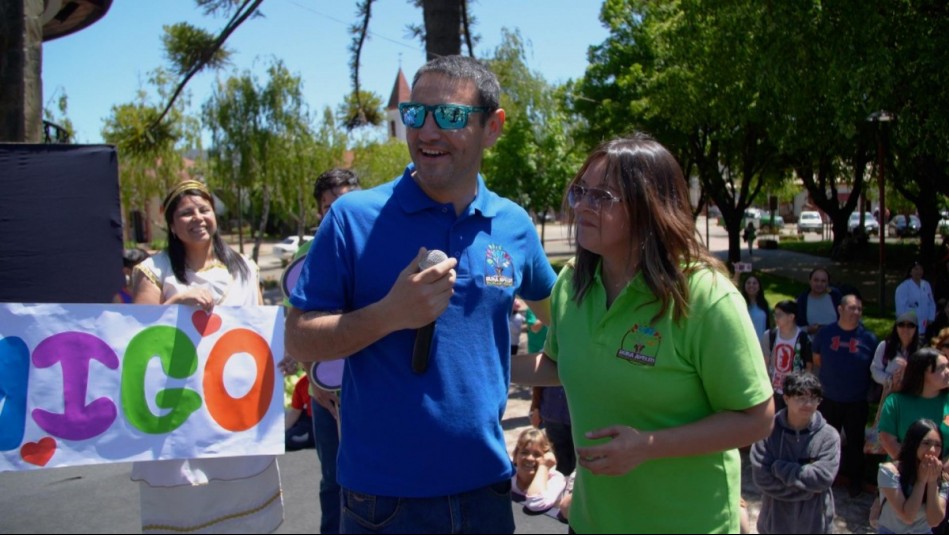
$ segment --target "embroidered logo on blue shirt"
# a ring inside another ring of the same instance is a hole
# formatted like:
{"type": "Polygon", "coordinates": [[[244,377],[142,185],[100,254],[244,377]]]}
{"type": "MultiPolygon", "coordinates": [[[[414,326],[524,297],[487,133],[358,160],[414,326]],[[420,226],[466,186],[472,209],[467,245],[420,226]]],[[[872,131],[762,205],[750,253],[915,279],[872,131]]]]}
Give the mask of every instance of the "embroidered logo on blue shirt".
{"type": "Polygon", "coordinates": [[[624,336],[616,355],[619,358],[631,363],[648,366],[655,366],[658,352],[661,345],[662,338],[660,333],[650,326],[641,326],[635,323],[624,336]]]}
{"type": "Polygon", "coordinates": [[[501,245],[490,244],[486,251],[486,267],[485,284],[489,286],[506,287],[510,287],[514,285],[512,258],[504,249],[501,245]]]}

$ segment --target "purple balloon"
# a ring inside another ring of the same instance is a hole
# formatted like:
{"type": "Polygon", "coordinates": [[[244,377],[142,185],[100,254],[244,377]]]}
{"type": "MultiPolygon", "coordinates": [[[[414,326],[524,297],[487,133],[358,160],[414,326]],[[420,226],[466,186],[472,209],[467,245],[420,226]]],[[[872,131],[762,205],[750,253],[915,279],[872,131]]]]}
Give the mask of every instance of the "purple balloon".
{"type": "Polygon", "coordinates": [[[307,256],[302,256],[291,263],[283,273],[281,282],[281,286],[285,297],[289,298],[290,294],[298,281],[302,272],[304,261],[307,256]]]}
{"type": "Polygon", "coordinates": [[[312,384],[321,389],[329,391],[336,391],[341,388],[344,366],[344,359],[338,359],[336,360],[321,362],[314,362],[310,369],[309,378],[312,384]]]}

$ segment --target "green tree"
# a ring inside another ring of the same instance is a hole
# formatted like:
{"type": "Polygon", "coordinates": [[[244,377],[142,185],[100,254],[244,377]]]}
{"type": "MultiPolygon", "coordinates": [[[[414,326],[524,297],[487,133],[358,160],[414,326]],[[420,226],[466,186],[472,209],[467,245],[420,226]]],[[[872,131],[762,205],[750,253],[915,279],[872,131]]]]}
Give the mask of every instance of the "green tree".
{"type": "MultiPolygon", "coordinates": [[[[136,209],[146,214],[149,199],[162,197],[171,185],[183,179],[187,172],[182,154],[188,150],[200,148],[199,125],[197,120],[186,115],[183,110],[188,101],[179,99],[157,128],[153,126],[160,113],[158,105],[152,102],[144,89],[140,89],[134,101],[113,106],[101,133],[105,142],[115,145],[119,156],[119,173],[122,202],[126,216],[136,209]]],[[[158,69],[151,74],[149,82],[156,88],[159,100],[166,98],[171,86],[171,79],[165,71],[158,69]]]]}
{"type": "Polygon", "coordinates": [[[270,222],[270,211],[276,207],[289,213],[300,208],[300,186],[308,180],[296,163],[309,146],[306,142],[309,122],[299,77],[291,74],[280,60],[273,60],[267,71],[269,79],[262,85],[248,72],[219,83],[211,97],[204,106],[204,121],[212,133],[212,178],[226,190],[234,192],[239,216],[239,247],[243,249],[243,216],[245,191],[252,204],[259,211],[252,255],[257,260],[261,241],[270,222]]]}
{"type": "Polygon", "coordinates": [[[938,260],[935,245],[940,208],[945,205],[949,191],[949,104],[944,96],[949,74],[949,64],[944,60],[949,46],[949,7],[943,2],[917,0],[885,5],[885,17],[888,24],[885,42],[891,58],[892,70],[881,74],[891,75],[893,91],[881,107],[894,114],[896,120],[880,132],[887,157],[887,173],[898,190],[917,207],[921,223],[920,240],[920,257],[925,263],[938,260]]]}
{"type": "Polygon", "coordinates": [[[346,96],[344,101],[337,109],[337,120],[350,131],[362,126],[378,126],[385,123],[386,117],[381,96],[374,92],[360,91],[357,98],[357,93],[351,93],[346,96]]]}
{"type": "Polygon", "coordinates": [[[44,107],[43,114],[44,122],[53,124],[51,132],[49,124],[44,124],[46,142],[68,143],[74,141],[75,133],[74,125],[68,116],[68,97],[64,90],[56,100],[56,112],[50,109],[49,103],[44,107]]]}
{"type": "Polygon", "coordinates": [[[867,171],[874,144],[866,116],[887,88],[874,80],[875,74],[888,68],[877,37],[886,23],[874,8],[852,0],[834,3],[787,3],[762,13],[760,35],[757,39],[762,59],[759,64],[771,83],[766,106],[775,111],[769,126],[769,134],[779,148],[783,162],[801,178],[813,202],[829,216],[832,222],[835,255],[839,255],[848,232],[848,219],[866,189],[867,171]],[[849,188],[849,197],[841,194],[849,188]]]}
{"type": "Polygon", "coordinates": [[[583,81],[575,87],[581,93],[572,97],[573,106],[586,117],[591,129],[586,138],[596,140],[623,134],[634,128],[650,131],[675,153],[687,172],[694,167],[706,194],[717,203],[729,234],[729,260],[740,260],[741,217],[765,185],[780,176],[775,149],[765,134],[769,114],[760,101],[766,86],[757,74],[757,58],[755,50],[756,21],[763,7],[754,2],[734,2],[724,6],[714,2],[695,0],[672,1],[606,0],[600,18],[610,29],[610,37],[591,51],[592,60],[583,81]]]}
{"type": "Polygon", "coordinates": [[[394,138],[390,138],[383,142],[365,142],[353,148],[353,155],[352,170],[359,176],[361,184],[365,188],[372,187],[389,181],[402,174],[409,160],[409,155],[406,143],[394,138]]]}
{"type": "Polygon", "coordinates": [[[541,217],[543,240],[547,213],[560,207],[566,183],[574,174],[582,162],[582,153],[573,140],[572,123],[562,105],[562,90],[550,86],[541,75],[530,70],[526,62],[525,46],[519,33],[503,29],[502,42],[487,63],[497,75],[503,89],[501,103],[506,113],[505,131],[483,162],[484,173],[490,187],[500,195],[513,199],[541,217]]]}

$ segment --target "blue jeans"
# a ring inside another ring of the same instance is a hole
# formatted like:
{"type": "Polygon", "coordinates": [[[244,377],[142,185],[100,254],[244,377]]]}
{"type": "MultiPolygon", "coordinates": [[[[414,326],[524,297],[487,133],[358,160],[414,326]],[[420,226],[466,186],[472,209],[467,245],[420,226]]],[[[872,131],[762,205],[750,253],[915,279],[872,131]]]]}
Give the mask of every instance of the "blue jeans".
{"type": "Polygon", "coordinates": [[[312,400],[312,425],[317,455],[321,466],[321,478],[319,492],[321,515],[320,532],[324,534],[335,534],[340,533],[341,490],[337,480],[337,457],[339,446],[339,438],[337,421],[328,410],[312,400]]]}
{"type": "Polygon", "coordinates": [[[510,479],[489,486],[460,494],[431,498],[402,498],[368,495],[343,488],[343,506],[342,533],[388,533],[513,533],[515,528],[512,505],[510,479]]]}

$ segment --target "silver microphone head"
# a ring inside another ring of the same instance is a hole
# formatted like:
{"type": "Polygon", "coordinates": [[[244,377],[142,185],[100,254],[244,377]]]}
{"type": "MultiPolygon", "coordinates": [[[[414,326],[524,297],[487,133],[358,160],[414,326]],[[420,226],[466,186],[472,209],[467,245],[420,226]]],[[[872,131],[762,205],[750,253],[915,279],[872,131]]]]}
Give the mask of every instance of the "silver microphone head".
{"type": "Polygon", "coordinates": [[[447,253],[437,249],[428,251],[426,257],[419,262],[418,265],[419,271],[422,271],[448,259],[447,253]]]}

